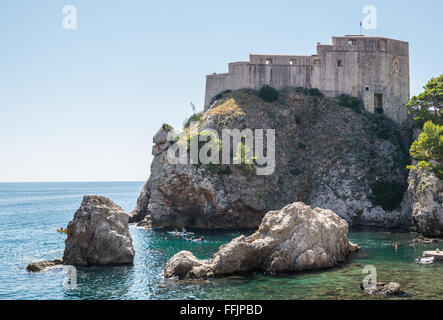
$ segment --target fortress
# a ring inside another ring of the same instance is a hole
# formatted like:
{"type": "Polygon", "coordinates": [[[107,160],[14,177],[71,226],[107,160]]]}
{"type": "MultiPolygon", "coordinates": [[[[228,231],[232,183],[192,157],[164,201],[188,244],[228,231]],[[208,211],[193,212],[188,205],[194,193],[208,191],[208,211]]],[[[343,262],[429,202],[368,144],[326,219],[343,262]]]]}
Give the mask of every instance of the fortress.
{"type": "Polygon", "coordinates": [[[332,37],[332,44],[317,44],[317,54],[308,56],[300,55],[263,55],[251,54],[248,62],[234,62],[229,64],[229,73],[207,75],[206,79],[205,110],[209,107],[216,95],[226,90],[235,90],[246,88],[257,90],[264,85],[269,85],[279,90],[290,87],[318,88],[326,97],[335,97],[343,94],[358,97],[362,100],[366,110],[370,112],[381,112],[398,123],[403,123],[407,118],[407,111],[405,105],[410,100],[409,57],[409,46],[407,42],[381,37],[351,35],[342,37],[332,37]]]}

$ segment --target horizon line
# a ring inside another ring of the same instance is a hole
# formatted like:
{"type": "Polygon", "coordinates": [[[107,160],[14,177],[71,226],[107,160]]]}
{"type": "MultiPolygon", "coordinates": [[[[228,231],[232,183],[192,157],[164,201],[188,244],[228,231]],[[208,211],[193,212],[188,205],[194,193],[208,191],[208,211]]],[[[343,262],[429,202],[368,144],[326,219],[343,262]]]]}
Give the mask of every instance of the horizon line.
{"type": "Polygon", "coordinates": [[[87,183],[106,182],[110,182],[108,183],[117,182],[144,182],[148,179],[144,180],[85,180],[81,181],[75,180],[61,181],[0,181],[0,184],[13,183],[87,183]]]}

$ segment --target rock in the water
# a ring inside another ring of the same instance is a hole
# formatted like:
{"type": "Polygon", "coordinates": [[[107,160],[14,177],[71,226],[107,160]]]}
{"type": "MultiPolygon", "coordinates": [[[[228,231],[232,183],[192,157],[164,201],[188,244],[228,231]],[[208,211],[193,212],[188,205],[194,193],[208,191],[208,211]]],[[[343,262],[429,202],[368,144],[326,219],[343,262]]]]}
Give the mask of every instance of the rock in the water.
{"type": "Polygon", "coordinates": [[[352,253],[357,252],[361,250],[361,247],[356,244],[355,244],[350,241],[349,242],[350,248],[350,252],[352,253]]]}
{"type": "Polygon", "coordinates": [[[348,223],[330,210],[314,209],[300,202],[286,206],[279,211],[271,211],[266,214],[258,230],[249,237],[241,236],[234,239],[229,243],[220,247],[218,252],[214,254],[213,258],[208,260],[198,260],[191,252],[183,251],[173,256],[167,263],[164,270],[164,277],[190,278],[201,279],[218,275],[257,270],[273,273],[288,272],[318,269],[332,267],[340,262],[345,261],[351,249],[347,239],[348,223]]]}
{"type": "Polygon", "coordinates": [[[402,209],[412,211],[412,229],[417,232],[429,237],[443,237],[443,183],[435,174],[425,170],[411,170],[408,179],[409,184],[405,202],[402,209]]]}
{"type": "Polygon", "coordinates": [[[413,242],[417,243],[426,244],[435,244],[439,243],[439,239],[434,238],[432,239],[431,239],[420,237],[413,239],[413,242]]]}
{"type": "Polygon", "coordinates": [[[400,296],[405,295],[405,293],[402,289],[399,283],[395,282],[390,282],[386,284],[382,283],[377,283],[375,287],[373,288],[369,288],[365,290],[363,284],[360,285],[361,289],[366,293],[372,295],[381,295],[389,297],[396,296],[400,296]]]}
{"type": "Polygon", "coordinates": [[[123,209],[114,203],[110,199],[100,196],[84,196],[83,200],[80,207],[76,212],[72,221],[70,221],[67,227],[67,238],[65,241],[65,248],[63,260],[64,264],[79,265],[109,265],[132,264],[135,253],[128,227],[128,216],[123,209]]]}
{"type": "Polygon", "coordinates": [[[129,214],[128,221],[130,223],[136,223],[141,221],[146,217],[146,213],[134,210],[134,211],[129,214]]]}
{"type": "Polygon", "coordinates": [[[38,272],[42,271],[47,268],[50,267],[61,264],[64,262],[60,259],[53,259],[55,260],[47,261],[37,261],[29,263],[26,268],[28,272],[38,272]]]}
{"type": "Polygon", "coordinates": [[[152,229],[152,223],[149,215],[144,218],[144,219],[137,223],[137,226],[140,227],[144,228],[145,229],[152,229]]]}
{"type": "Polygon", "coordinates": [[[169,277],[176,277],[180,279],[188,278],[192,278],[203,279],[214,275],[209,265],[210,261],[206,260],[200,260],[195,257],[192,252],[188,251],[181,251],[173,256],[167,263],[164,270],[164,276],[168,278],[169,277]]]}

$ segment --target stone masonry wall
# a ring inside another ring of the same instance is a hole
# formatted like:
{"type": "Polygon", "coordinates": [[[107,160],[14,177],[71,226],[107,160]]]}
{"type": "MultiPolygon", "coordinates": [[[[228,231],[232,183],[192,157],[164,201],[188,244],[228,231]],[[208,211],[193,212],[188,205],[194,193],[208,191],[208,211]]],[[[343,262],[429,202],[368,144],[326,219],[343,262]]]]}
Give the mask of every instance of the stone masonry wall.
{"type": "Polygon", "coordinates": [[[226,90],[238,90],[244,88],[259,90],[265,83],[279,90],[289,87],[319,88],[327,97],[333,97],[343,94],[347,94],[361,98],[367,110],[371,112],[375,112],[376,100],[375,95],[381,95],[383,112],[390,118],[399,123],[403,123],[407,118],[407,113],[405,105],[409,100],[409,47],[407,42],[380,37],[347,36],[345,37],[332,37],[332,45],[317,45],[317,54],[311,56],[289,55],[250,55],[250,62],[241,62],[229,63],[229,73],[207,75],[206,82],[205,111],[217,94],[226,90]]]}

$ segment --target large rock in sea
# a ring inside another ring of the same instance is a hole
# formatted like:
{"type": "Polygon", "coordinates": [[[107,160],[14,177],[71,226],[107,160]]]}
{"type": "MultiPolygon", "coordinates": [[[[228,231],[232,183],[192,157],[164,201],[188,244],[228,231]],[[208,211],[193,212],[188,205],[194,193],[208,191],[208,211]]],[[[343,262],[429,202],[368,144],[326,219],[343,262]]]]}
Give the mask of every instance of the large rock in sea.
{"type": "Polygon", "coordinates": [[[132,239],[128,227],[128,216],[121,207],[117,205],[109,199],[105,197],[92,195],[85,195],[79,209],[75,212],[73,220],[68,223],[67,230],[67,238],[65,241],[65,247],[63,259],[63,264],[78,265],[111,265],[132,264],[135,253],[132,243],[132,239]]]}
{"type": "Polygon", "coordinates": [[[173,256],[167,263],[164,269],[164,277],[168,278],[175,277],[181,279],[202,279],[218,275],[257,270],[273,273],[290,272],[319,269],[332,267],[345,260],[352,249],[347,239],[348,223],[330,210],[314,209],[298,201],[278,211],[270,211],[264,217],[258,230],[249,237],[241,236],[234,239],[229,243],[220,247],[218,252],[209,260],[198,260],[190,251],[182,251],[173,256]]]}
{"type": "Polygon", "coordinates": [[[412,212],[412,230],[429,237],[443,237],[443,182],[433,173],[426,170],[410,170],[408,181],[409,183],[408,189],[403,206],[403,210],[408,210],[412,212]]]}
{"type": "MultiPolygon", "coordinates": [[[[151,174],[140,194],[137,205],[130,217],[130,222],[140,222],[145,227],[226,229],[241,228],[257,228],[267,211],[278,210],[291,203],[301,201],[311,206],[330,209],[342,217],[351,225],[363,225],[409,229],[410,212],[398,210],[407,184],[406,164],[408,160],[409,131],[400,127],[384,116],[341,106],[336,99],[327,99],[300,89],[289,88],[280,92],[278,102],[265,102],[255,91],[246,89],[223,93],[221,98],[202,113],[197,125],[184,129],[185,134],[194,131],[215,130],[221,140],[223,129],[275,129],[275,171],[269,175],[256,175],[258,165],[244,166],[229,164],[212,165],[196,164],[171,164],[167,158],[168,151],[173,150],[174,142],[168,141],[168,133],[175,132],[169,125],[163,125],[153,138],[151,174]],[[390,186],[395,186],[396,192],[391,192],[390,186]]],[[[237,146],[231,146],[233,153],[237,146]]]]}

